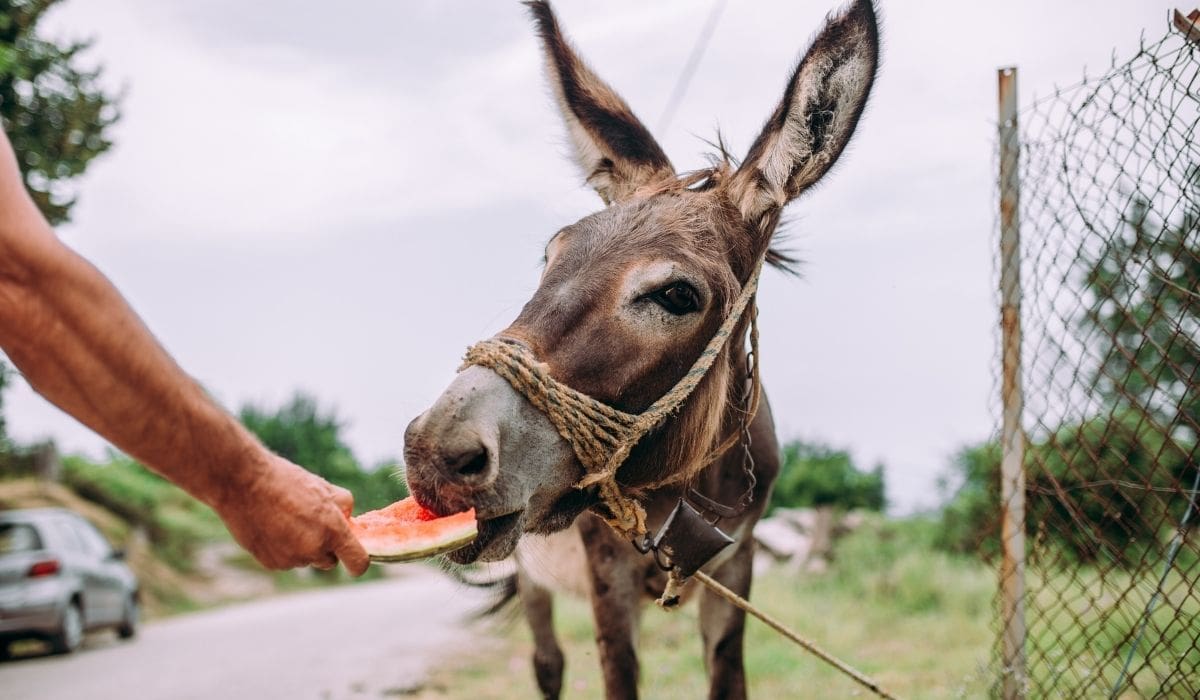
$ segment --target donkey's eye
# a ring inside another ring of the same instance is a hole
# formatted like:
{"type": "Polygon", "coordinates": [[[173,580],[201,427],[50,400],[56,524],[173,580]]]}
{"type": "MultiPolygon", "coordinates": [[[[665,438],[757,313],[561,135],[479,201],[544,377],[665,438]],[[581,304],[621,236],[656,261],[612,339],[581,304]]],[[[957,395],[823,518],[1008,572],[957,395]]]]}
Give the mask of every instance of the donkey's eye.
{"type": "Polygon", "coordinates": [[[676,282],[670,285],[650,294],[649,298],[671,314],[682,315],[698,311],[700,307],[697,292],[692,286],[684,282],[676,282]]]}

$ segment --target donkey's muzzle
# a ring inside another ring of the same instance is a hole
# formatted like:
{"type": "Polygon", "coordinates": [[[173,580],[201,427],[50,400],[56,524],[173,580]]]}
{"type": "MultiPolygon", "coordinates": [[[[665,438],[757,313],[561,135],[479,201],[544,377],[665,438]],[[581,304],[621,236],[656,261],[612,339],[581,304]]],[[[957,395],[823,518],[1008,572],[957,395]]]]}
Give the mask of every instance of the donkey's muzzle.
{"type": "Polygon", "coordinates": [[[410,490],[418,501],[436,512],[455,512],[474,506],[477,492],[488,487],[495,479],[497,470],[495,445],[490,445],[476,432],[468,429],[442,430],[430,425],[427,416],[420,416],[408,426],[405,436],[405,463],[410,490]]]}

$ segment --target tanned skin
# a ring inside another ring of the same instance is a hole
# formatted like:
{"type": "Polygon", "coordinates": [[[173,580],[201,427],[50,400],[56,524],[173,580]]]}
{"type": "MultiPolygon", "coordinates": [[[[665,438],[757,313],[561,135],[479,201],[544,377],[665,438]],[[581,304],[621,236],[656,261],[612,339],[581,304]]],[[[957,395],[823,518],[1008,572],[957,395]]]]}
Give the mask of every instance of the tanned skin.
{"type": "Polygon", "coordinates": [[[361,575],[368,566],[367,554],[349,531],[347,520],[353,505],[351,494],[269,451],[174,362],[107,278],[58,239],[25,190],[10,143],[0,131],[0,346],[37,392],[121,449],[215,509],[237,541],[267,568],[280,569],[311,565],[329,570],[340,560],[351,575],[361,575]]]}

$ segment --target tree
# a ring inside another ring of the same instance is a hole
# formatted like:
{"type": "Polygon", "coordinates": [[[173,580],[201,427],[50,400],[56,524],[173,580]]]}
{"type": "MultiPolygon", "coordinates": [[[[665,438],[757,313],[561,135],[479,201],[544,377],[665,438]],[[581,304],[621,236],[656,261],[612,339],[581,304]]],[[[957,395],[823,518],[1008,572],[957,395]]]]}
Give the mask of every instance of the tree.
{"type": "Polygon", "coordinates": [[[859,508],[878,511],[883,509],[886,503],[882,464],[878,464],[870,471],[860,470],[847,450],[833,448],[827,445],[796,440],[784,445],[781,474],[775,484],[768,510],[780,507],[810,507],[833,506],[848,510],[859,508]]]}
{"type": "Polygon", "coordinates": [[[343,441],[340,435],[343,425],[332,411],[323,413],[314,397],[298,392],[291,400],[276,410],[270,411],[251,405],[243,407],[240,414],[241,421],[270,449],[286,459],[300,465],[335,483],[353,479],[361,469],[351,450],[343,441]]]}
{"type": "Polygon", "coordinates": [[[105,92],[100,85],[101,68],[83,68],[81,56],[91,45],[90,41],[57,42],[37,35],[38,24],[47,11],[62,0],[0,0],[0,123],[11,140],[25,183],[45,217],[54,225],[68,221],[77,196],[72,182],[85,171],[91,161],[111,147],[110,130],[119,117],[116,97],[105,92]]]}
{"type": "MultiPolygon", "coordinates": [[[[1081,322],[1092,346],[1099,348],[1099,362],[1095,372],[1095,385],[1110,407],[1133,407],[1161,421],[1172,431],[1184,425],[1193,435],[1200,426],[1200,197],[1183,197],[1183,212],[1176,225],[1153,214],[1148,200],[1135,195],[1120,228],[1089,265],[1084,279],[1088,302],[1081,322]]],[[[1200,194],[1200,168],[1191,169],[1192,188],[1200,194]]]]}
{"type": "Polygon", "coordinates": [[[272,451],[337,485],[347,488],[354,496],[357,510],[362,511],[380,508],[406,496],[407,490],[403,480],[397,476],[395,465],[389,462],[377,466],[371,471],[364,470],[340,434],[344,426],[333,411],[323,411],[313,397],[297,392],[290,401],[272,412],[249,404],[240,410],[240,420],[272,451]]]}

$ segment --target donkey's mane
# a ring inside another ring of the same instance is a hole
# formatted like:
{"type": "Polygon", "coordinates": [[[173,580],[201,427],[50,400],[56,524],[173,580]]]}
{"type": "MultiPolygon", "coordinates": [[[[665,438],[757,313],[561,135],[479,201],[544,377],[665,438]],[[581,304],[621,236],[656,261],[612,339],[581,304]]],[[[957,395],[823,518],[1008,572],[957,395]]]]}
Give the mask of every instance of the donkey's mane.
{"type": "MultiPolygon", "coordinates": [[[[666,191],[676,189],[684,189],[694,192],[707,192],[717,188],[727,181],[740,164],[737,158],[730,153],[719,130],[714,141],[703,140],[707,145],[715,149],[705,154],[710,166],[682,173],[673,181],[668,180],[660,186],[659,191],[666,191]]],[[[772,244],[766,252],[765,262],[774,268],[790,275],[799,276],[802,260],[794,256],[792,252],[779,244],[786,243],[790,236],[789,228],[790,220],[780,219],[776,225],[772,238],[772,244]]]]}

